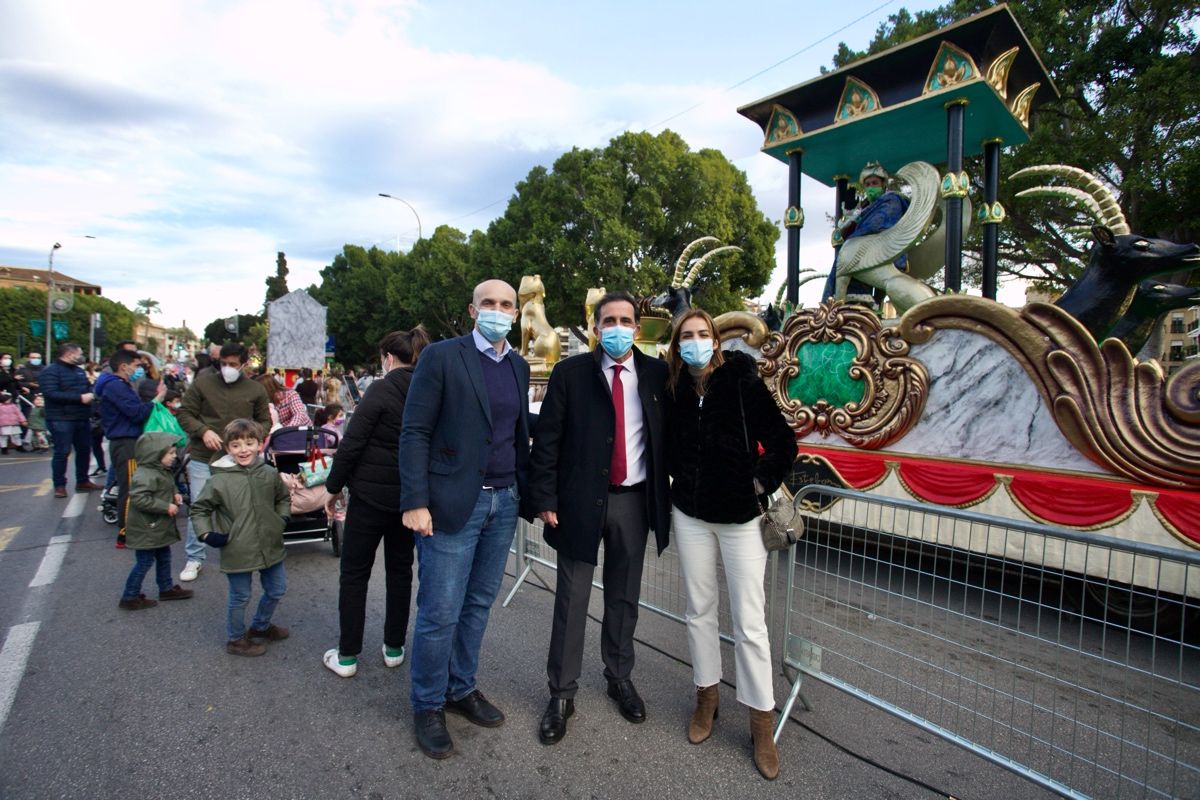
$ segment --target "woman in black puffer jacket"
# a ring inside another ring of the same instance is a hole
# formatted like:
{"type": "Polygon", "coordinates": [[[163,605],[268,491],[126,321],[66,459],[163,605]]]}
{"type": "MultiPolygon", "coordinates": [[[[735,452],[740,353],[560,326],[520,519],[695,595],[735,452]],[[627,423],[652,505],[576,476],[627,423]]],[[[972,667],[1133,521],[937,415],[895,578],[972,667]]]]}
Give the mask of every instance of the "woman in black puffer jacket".
{"type": "Polygon", "coordinates": [[[373,382],[347,424],[325,485],[332,495],[349,486],[350,494],[341,552],[339,596],[340,644],[324,653],[323,663],[340,677],[354,676],[362,646],[368,584],[380,540],[384,542],[386,594],[383,654],[385,666],[394,667],[402,665],[410,610],[414,548],[413,532],[403,527],[400,512],[399,441],[407,392],[419,353],[429,342],[428,335],[421,325],[411,330],[388,333],[379,344],[385,378],[373,382]]]}
{"type": "Polygon", "coordinates": [[[670,371],[667,390],[668,458],[672,484],[672,540],[677,548],[686,597],[686,621],[698,702],[687,735],[696,745],[709,737],[716,716],[721,665],[718,619],[717,553],[721,555],[728,585],[734,631],[738,702],[749,707],[755,764],[763,776],[773,780],[778,774],[778,756],[773,740],[773,674],[765,613],[764,577],[767,558],[758,523],[768,495],[779,487],[797,455],[794,435],[760,377],[753,359],[739,351],[720,351],[713,319],[702,310],[692,309],[675,321],[667,357],[670,371]]]}

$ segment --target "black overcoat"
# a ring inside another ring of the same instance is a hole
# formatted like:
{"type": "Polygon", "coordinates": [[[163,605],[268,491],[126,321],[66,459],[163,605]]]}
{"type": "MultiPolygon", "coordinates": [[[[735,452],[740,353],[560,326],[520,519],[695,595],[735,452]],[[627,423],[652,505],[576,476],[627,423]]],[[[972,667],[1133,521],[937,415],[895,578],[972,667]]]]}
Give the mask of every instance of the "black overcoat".
{"type": "Polygon", "coordinates": [[[399,447],[405,402],[413,374],[413,367],[399,367],[389,371],[383,378],[372,383],[347,424],[326,483],[327,489],[334,495],[344,486],[350,487],[352,497],[378,510],[399,513],[400,488],[399,447]]]}
{"type": "Polygon", "coordinates": [[[724,351],[724,363],[711,372],[703,402],[696,392],[692,377],[686,369],[680,372],[678,388],[667,395],[669,469],[672,477],[672,499],[675,506],[693,518],[720,524],[739,524],[754,519],[789,472],[797,454],[795,435],[758,373],[754,359],[738,351],[724,351]],[[757,479],[765,493],[756,499],[753,482],[757,479]]]}
{"type": "MultiPolygon", "coordinates": [[[[596,565],[609,494],[609,474],[616,421],[610,389],[601,369],[603,353],[600,349],[561,361],[553,370],[535,431],[531,459],[530,493],[533,511],[555,511],[558,516],[558,528],[545,528],[544,540],[564,556],[596,565]]],[[[669,542],[670,505],[663,411],[668,370],[665,362],[633,350],[646,437],[646,488],[647,518],[660,554],[669,542]]]]}

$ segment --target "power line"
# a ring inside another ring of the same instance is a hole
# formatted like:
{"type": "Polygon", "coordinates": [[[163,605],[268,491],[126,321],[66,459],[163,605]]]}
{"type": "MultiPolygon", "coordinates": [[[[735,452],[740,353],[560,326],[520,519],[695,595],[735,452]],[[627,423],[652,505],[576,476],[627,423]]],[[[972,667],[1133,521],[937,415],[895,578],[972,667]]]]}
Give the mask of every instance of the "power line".
{"type": "MultiPolygon", "coordinates": [[[[864,20],[894,4],[899,0],[884,0],[886,1],[837,29],[808,44],[800,49],[772,64],[732,84],[721,91],[718,96],[723,95],[777,68],[864,20]]],[[[713,101],[715,96],[698,102],[647,127],[647,130],[655,129],[687,114],[713,101]]],[[[471,217],[504,201],[504,197],[465,214],[447,221],[451,223],[471,217]]],[[[610,139],[629,130],[629,126],[621,126],[607,135],[610,139]]]]}

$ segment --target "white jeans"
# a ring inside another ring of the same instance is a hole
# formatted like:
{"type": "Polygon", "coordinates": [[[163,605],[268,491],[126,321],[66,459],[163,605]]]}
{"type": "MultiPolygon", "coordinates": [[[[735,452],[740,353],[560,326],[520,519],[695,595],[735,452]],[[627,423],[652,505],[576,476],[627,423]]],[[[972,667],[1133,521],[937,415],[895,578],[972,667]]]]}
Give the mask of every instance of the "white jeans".
{"type": "Polygon", "coordinates": [[[734,630],[737,700],[756,710],[773,710],[775,706],[770,646],[766,621],[764,578],[768,554],[762,543],[757,518],[742,524],[716,524],[693,518],[672,507],[672,531],[679,555],[681,575],[686,593],[686,622],[695,683],[699,688],[719,683],[722,672],[718,620],[717,554],[719,549],[726,575],[734,630]]]}

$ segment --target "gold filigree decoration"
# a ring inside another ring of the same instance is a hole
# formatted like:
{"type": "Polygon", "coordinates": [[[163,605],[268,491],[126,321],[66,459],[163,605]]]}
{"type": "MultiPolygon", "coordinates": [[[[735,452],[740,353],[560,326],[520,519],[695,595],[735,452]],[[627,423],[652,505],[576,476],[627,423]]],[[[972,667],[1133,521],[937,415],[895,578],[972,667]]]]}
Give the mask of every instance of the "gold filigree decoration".
{"type": "Polygon", "coordinates": [[[987,337],[1006,349],[1030,376],[1062,433],[1082,454],[1105,469],[1144,484],[1189,489],[1200,488],[1200,363],[1190,365],[1167,380],[1156,362],[1137,363],[1121,340],[1107,339],[1100,346],[1077,320],[1056,306],[1034,303],[1018,312],[988,300],[962,295],[933,298],[913,308],[900,321],[897,332],[910,344],[926,343],[938,329],[965,329],[987,337]]]}
{"type": "Polygon", "coordinates": [[[999,95],[1002,99],[1007,100],[1007,84],[1009,72],[1019,52],[1019,47],[1014,46],[998,56],[988,65],[985,75],[985,79],[999,95]]]}
{"type": "Polygon", "coordinates": [[[972,57],[961,48],[947,41],[943,41],[929,70],[922,94],[929,94],[980,78],[980,73],[972,57]]]}
{"type": "Polygon", "coordinates": [[[1013,100],[1010,110],[1012,114],[1020,123],[1024,128],[1029,129],[1029,120],[1031,107],[1033,99],[1040,87],[1040,83],[1034,83],[1022,90],[1013,100]]]}
{"type": "Polygon", "coordinates": [[[847,77],[834,119],[835,123],[845,122],[878,110],[882,107],[877,94],[868,84],[854,77],[847,77]]]}
{"type": "Polygon", "coordinates": [[[763,148],[772,147],[799,138],[802,134],[802,130],[798,121],[794,115],[782,106],[776,104],[773,108],[766,132],[763,148]]]}
{"type": "Polygon", "coordinates": [[[771,334],[762,350],[761,374],[799,437],[815,431],[825,438],[833,433],[859,449],[879,449],[904,436],[919,419],[928,395],[928,375],[923,365],[908,356],[909,345],[890,328],[883,328],[875,314],[861,307],[830,300],[815,308],[802,310],[789,318],[783,330],[771,334]],[[788,383],[801,373],[797,350],[805,343],[840,343],[847,341],[855,345],[856,355],[849,367],[849,377],[864,383],[862,400],[835,407],[823,398],[810,405],[789,396],[788,383]]]}
{"type": "Polygon", "coordinates": [[[965,170],[955,173],[949,172],[942,177],[940,187],[941,196],[943,200],[953,198],[962,198],[967,197],[969,193],[970,183],[969,177],[965,170]]]}

